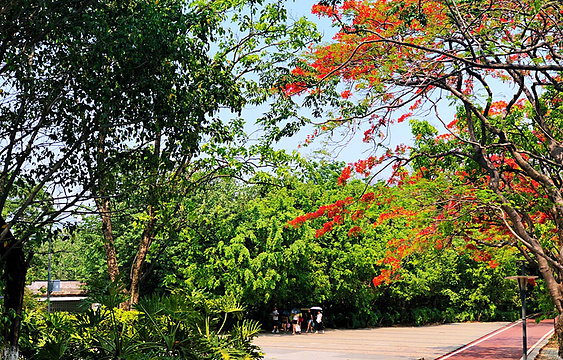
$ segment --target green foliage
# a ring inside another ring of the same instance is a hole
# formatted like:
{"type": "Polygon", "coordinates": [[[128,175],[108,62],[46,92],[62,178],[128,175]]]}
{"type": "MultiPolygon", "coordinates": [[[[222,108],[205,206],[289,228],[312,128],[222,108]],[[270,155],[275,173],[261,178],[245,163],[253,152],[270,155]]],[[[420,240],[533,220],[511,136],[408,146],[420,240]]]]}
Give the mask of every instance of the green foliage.
{"type": "MultiPolygon", "coordinates": [[[[317,210],[319,206],[350,196],[358,197],[376,189],[360,181],[352,181],[345,187],[335,187],[333,183],[322,181],[338,174],[340,169],[321,166],[321,173],[303,171],[300,179],[288,174],[283,188],[272,186],[246,186],[234,181],[216,181],[212,187],[184,200],[192,210],[178,241],[167,248],[164,256],[171,261],[155,265],[156,284],[162,282],[166,288],[204,288],[216,294],[234,294],[249,306],[253,317],[266,321],[271,307],[286,308],[322,304],[327,310],[327,323],[333,326],[354,327],[401,323],[420,324],[434,322],[513,319],[517,314],[518,306],[514,304],[516,294],[510,281],[504,280],[505,276],[514,274],[513,269],[500,266],[494,269],[486,262],[475,261],[471,254],[463,254],[463,248],[447,248],[443,253],[438,250],[405,259],[399,280],[394,284],[373,288],[372,279],[380,270],[387,253],[387,245],[392,239],[404,237],[408,233],[404,221],[392,220],[381,226],[372,227],[378,216],[390,210],[391,204],[383,203],[372,206],[363,218],[354,221],[346,220],[331,232],[319,237],[315,237],[315,229],[322,228],[324,219],[313,220],[295,229],[287,226],[287,222],[302,214],[317,210]],[[351,237],[348,230],[361,224],[363,231],[351,237]]],[[[504,265],[513,261],[513,253],[505,252],[494,259],[504,265]]],[[[418,202],[396,194],[400,204],[407,206],[408,201],[418,202]]]]}
{"type": "MultiPolygon", "coordinates": [[[[380,216],[389,212],[392,206],[412,207],[421,204],[423,194],[438,200],[443,192],[443,178],[438,177],[424,185],[420,182],[411,186],[408,197],[398,189],[391,189],[393,201],[375,203],[365,210],[364,216],[354,221],[347,219],[330,233],[316,238],[314,230],[323,227],[323,219],[312,220],[295,229],[287,226],[287,222],[322,205],[350,196],[358,197],[367,192],[379,190],[381,185],[369,186],[360,181],[352,181],[344,188],[329,181],[340,173],[341,164],[310,164],[295,176],[285,170],[284,187],[272,184],[246,185],[231,179],[217,180],[181,199],[182,218],[176,220],[185,225],[177,232],[161,232],[164,248],[156,246],[149,251],[149,264],[155,268],[142,290],[144,294],[165,294],[182,289],[205,289],[216,296],[231,295],[248,305],[248,314],[267,323],[267,316],[274,305],[281,309],[321,304],[326,310],[327,325],[341,327],[358,327],[400,324],[422,324],[434,322],[508,320],[518,317],[519,302],[515,285],[503,277],[517,273],[512,251],[501,251],[490,260],[501,265],[493,269],[487,261],[476,261],[474,255],[465,249],[465,241],[454,242],[443,249],[431,248],[420,254],[412,254],[404,259],[396,281],[373,287],[372,280],[387,265],[383,263],[392,240],[406,237],[410,231],[404,219],[394,218],[380,222],[380,216]],[[349,228],[360,225],[364,230],[350,237],[349,228]],[[156,257],[167,261],[153,262],[156,257]]],[[[103,273],[102,241],[97,234],[99,227],[93,218],[75,231],[75,244],[88,243],[86,268],[93,272],[89,278],[91,294],[107,294],[100,302],[116,305],[123,302],[122,293],[102,287],[97,291],[94,278],[103,273]]],[[[118,251],[132,259],[136,250],[129,243],[135,228],[134,218],[122,217],[116,225],[118,251]]],[[[152,323],[154,328],[166,330],[160,337],[169,347],[183,330],[176,321],[166,322],[140,314],[144,324],[152,323]]],[[[542,281],[529,298],[529,309],[549,309],[542,281]]],[[[163,308],[182,308],[181,303],[172,303],[150,311],[144,299],[137,310],[147,307],[145,313],[167,313],[163,308]]],[[[223,320],[217,318],[209,320],[218,327],[223,320]]],[[[205,326],[201,320],[193,320],[201,330],[205,326]]],[[[136,322],[136,332],[147,332],[141,328],[136,322]]]]}
{"type": "Polygon", "coordinates": [[[23,355],[33,359],[136,359],[256,359],[261,357],[258,349],[251,342],[261,329],[256,321],[241,318],[244,310],[232,297],[212,297],[202,292],[178,292],[166,297],[155,296],[141,300],[134,311],[122,311],[114,306],[122,300],[121,291],[116,287],[110,287],[110,291],[98,299],[106,302],[95,310],[90,309],[78,314],[56,313],[50,314],[31,312],[27,314],[20,343],[23,355]]]}
{"type": "MultiPolygon", "coordinates": [[[[468,254],[460,254],[452,248],[434,252],[414,255],[405,262],[397,280],[390,284],[382,286],[379,299],[383,309],[392,310],[400,314],[398,319],[388,318],[382,318],[380,322],[385,323],[405,322],[419,325],[438,322],[483,321],[514,320],[518,315],[517,292],[513,283],[504,278],[511,272],[501,266],[492,269],[487,263],[474,261],[468,254]]],[[[511,259],[512,255],[508,254],[505,261],[511,259]]]]}

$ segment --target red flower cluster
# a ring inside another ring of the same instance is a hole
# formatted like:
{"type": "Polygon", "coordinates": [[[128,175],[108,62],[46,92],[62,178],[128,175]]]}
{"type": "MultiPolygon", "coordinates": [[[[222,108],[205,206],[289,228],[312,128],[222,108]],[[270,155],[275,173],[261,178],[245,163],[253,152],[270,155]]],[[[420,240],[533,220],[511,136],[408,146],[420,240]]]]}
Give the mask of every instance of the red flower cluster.
{"type": "Polygon", "coordinates": [[[288,222],[288,226],[296,228],[305,222],[310,220],[319,218],[325,215],[329,217],[335,219],[331,222],[328,222],[325,224],[326,230],[325,232],[332,230],[332,225],[326,225],[332,223],[338,223],[342,222],[342,214],[348,211],[345,207],[351,204],[355,200],[351,197],[348,197],[344,200],[340,200],[333,204],[325,205],[320,207],[317,211],[308,213],[304,215],[296,217],[296,218],[288,222]]]}
{"type": "Polygon", "coordinates": [[[319,16],[324,16],[331,17],[336,13],[334,8],[328,5],[314,4],[311,10],[311,13],[319,16]]]}
{"type": "Polygon", "coordinates": [[[351,237],[360,235],[362,233],[362,229],[358,226],[355,226],[351,228],[348,233],[348,236],[351,237]]]}
{"type": "Polygon", "coordinates": [[[375,287],[380,286],[383,282],[388,283],[393,280],[398,279],[398,272],[401,267],[401,261],[406,257],[413,252],[415,248],[409,239],[400,239],[394,238],[387,243],[387,250],[385,258],[379,262],[379,265],[385,265],[386,267],[381,270],[380,274],[373,279],[373,283],[375,287]]]}
{"type": "Polygon", "coordinates": [[[348,167],[344,168],[339,178],[338,177],[337,184],[340,186],[342,186],[346,184],[348,180],[351,176],[351,168],[350,166],[346,166],[348,167]]]}
{"type": "Polygon", "coordinates": [[[370,192],[363,195],[360,200],[365,203],[370,203],[374,201],[375,200],[375,196],[374,192],[370,192]]]}
{"type": "Polygon", "coordinates": [[[341,93],[341,97],[344,99],[348,99],[352,94],[351,91],[347,90],[346,90],[341,93]]]}
{"type": "Polygon", "coordinates": [[[284,88],[282,89],[284,94],[289,97],[294,95],[303,93],[307,88],[306,84],[303,82],[298,82],[294,83],[286,84],[284,88]]]}
{"type": "Polygon", "coordinates": [[[403,121],[413,115],[412,114],[411,112],[408,113],[404,114],[399,117],[397,121],[398,123],[402,123],[403,121]]]}
{"type": "Polygon", "coordinates": [[[323,228],[319,229],[316,230],[315,237],[318,238],[322,237],[322,236],[328,232],[332,231],[333,227],[334,227],[335,221],[327,221],[323,226],[323,228]]]}

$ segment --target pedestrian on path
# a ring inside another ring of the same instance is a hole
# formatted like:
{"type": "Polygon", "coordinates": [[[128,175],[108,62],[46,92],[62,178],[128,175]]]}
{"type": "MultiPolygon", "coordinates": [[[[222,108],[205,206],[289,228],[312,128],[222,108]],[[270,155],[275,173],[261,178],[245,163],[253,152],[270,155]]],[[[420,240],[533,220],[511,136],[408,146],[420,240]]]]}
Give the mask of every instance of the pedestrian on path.
{"type": "Polygon", "coordinates": [[[320,331],[321,334],[324,334],[324,330],[323,315],[321,311],[320,310],[317,314],[316,319],[316,323],[315,327],[317,335],[320,331]]]}
{"type": "Polygon", "coordinates": [[[308,310],[307,317],[307,329],[306,331],[307,333],[312,332],[314,331],[313,326],[313,315],[310,310],[308,310]]]}
{"type": "Polygon", "coordinates": [[[292,334],[295,335],[295,334],[300,332],[300,329],[298,328],[299,324],[299,314],[297,313],[293,313],[292,322],[292,334]]]}
{"type": "Polygon", "coordinates": [[[273,326],[272,333],[279,333],[279,315],[280,315],[277,309],[277,307],[274,307],[274,309],[271,313],[271,315],[273,326]]]}

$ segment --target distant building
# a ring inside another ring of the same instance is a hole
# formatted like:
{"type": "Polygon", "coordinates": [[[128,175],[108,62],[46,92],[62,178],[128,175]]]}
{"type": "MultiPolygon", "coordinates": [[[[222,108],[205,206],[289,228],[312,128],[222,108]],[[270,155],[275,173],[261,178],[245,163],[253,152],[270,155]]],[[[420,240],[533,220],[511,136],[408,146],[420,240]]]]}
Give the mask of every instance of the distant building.
{"type": "MultiPolygon", "coordinates": [[[[79,305],[82,300],[86,299],[86,292],[84,288],[85,284],[83,282],[70,280],[66,281],[58,280],[52,281],[54,284],[53,290],[50,295],[51,311],[58,311],[77,312],[81,311],[79,305]]],[[[31,290],[34,295],[38,296],[39,301],[47,301],[47,281],[35,281],[26,287],[31,290]]]]}

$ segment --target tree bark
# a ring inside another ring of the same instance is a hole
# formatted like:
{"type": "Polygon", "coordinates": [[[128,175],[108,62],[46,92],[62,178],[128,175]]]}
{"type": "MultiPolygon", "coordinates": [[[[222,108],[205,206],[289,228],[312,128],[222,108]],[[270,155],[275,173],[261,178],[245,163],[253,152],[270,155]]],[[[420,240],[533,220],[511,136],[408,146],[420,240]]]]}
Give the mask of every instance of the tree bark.
{"type": "Polygon", "coordinates": [[[145,225],[145,228],[143,232],[137,253],[131,268],[131,275],[130,273],[131,281],[130,294],[129,307],[139,302],[141,281],[143,273],[143,269],[149,249],[153,240],[156,221],[152,205],[149,208],[149,214],[150,218],[145,225]]]}
{"type": "MultiPolygon", "coordinates": [[[[32,255],[26,260],[22,244],[17,244],[16,240],[10,231],[2,242],[1,255],[9,254],[5,259],[3,266],[3,279],[5,283],[4,298],[4,316],[10,319],[10,324],[4,329],[3,336],[4,344],[3,359],[17,359],[19,354],[19,349],[18,345],[21,327],[21,317],[26,280],[26,276],[29,265],[29,261],[32,255]]],[[[0,224],[3,229],[6,225],[5,220],[0,217],[0,224]]]]}
{"type": "Polygon", "coordinates": [[[12,349],[11,352],[18,351],[18,344],[20,335],[22,307],[25,288],[27,268],[27,264],[22,246],[18,246],[11,251],[10,255],[6,258],[4,272],[4,280],[6,284],[4,298],[4,303],[5,315],[10,318],[10,325],[5,329],[4,338],[5,343],[8,349],[12,349]]]}
{"type": "Polygon", "coordinates": [[[554,324],[555,333],[557,337],[558,349],[558,356],[563,359],[563,315],[559,314],[556,318],[555,325],[554,324]]]}
{"type": "Polygon", "coordinates": [[[110,201],[105,198],[100,198],[95,201],[102,221],[102,229],[104,240],[104,249],[105,249],[108,272],[111,281],[115,282],[119,275],[119,271],[112,227],[111,214],[110,201]]]}
{"type": "MultiPolygon", "coordinates": [[[[130,291],[129,308],[138,303],[140,295],[140,289],[142,280],[143,270],[148,252],[154,238],[156,225],[156,218],[153,206],[151,203],[148,207],[149,220],[145,223],[145,227],[142,233],[137,253],[131,267],[130,276],[131,282],[130,291]]],[[[161,158],[160,150],[161,146],[161,138],[162,134],[159,132],[156,136],[154,144],[154,150],[153,154],[155,162],[153,169],[153,176],[158,177],[159,165],[161,158]]]]}

